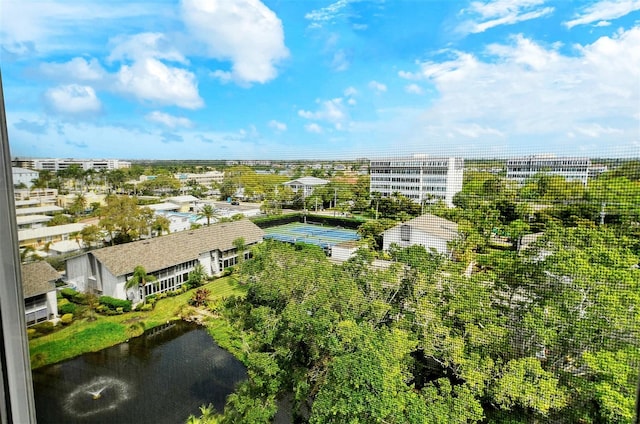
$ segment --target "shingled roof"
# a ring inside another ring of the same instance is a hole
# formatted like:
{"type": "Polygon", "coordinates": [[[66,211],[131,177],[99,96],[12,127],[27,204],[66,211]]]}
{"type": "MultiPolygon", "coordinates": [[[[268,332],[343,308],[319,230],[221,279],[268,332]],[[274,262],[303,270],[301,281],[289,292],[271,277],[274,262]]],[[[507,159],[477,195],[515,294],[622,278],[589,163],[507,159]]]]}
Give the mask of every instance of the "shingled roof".
{"type": "Polygon", "coordinates": [[[25,299],[27,298],[46,293],[55,289],[55,285],[54,282],[60,278],[60,274],[48,263],[45,261],[37,261],[21,265],[23,295],[25,299]]]}
{"type": "Polygon", "coordinates": [[[132,273],[136,266],[141,265],[149,273],[163,269],[198,258],[200,254],[216,250],[225,251],[233,248],[233,241],[240,237],[244,238],[246,244],[251,244],[262,240],[264,233],[261,229],[249,220],[231,221],[197,229],[178,232],[155,238],[95,250],[88,253],[95,256],[113,275],[118,276],[132,273]]]}
{"type": "Polygon", "coordinates": [[[458,229],[458,224],[432,214],[424,214],[405,223],[406,224],[430,234],[445,240],[451,241],[455,239],[459,236],[458,229]]]}

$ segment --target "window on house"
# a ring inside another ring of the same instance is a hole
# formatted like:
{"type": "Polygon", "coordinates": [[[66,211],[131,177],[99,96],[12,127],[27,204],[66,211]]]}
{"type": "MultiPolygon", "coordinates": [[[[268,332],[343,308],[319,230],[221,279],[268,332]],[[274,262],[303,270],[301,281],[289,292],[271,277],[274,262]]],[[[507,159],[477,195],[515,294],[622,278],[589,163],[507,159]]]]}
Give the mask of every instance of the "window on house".
{"type": "Polygon", "coordinates": [[[411,239],[411,226],[409,225],[402,225],[400,229],[400,237],[401,241],[409,242],[411,239]]]}

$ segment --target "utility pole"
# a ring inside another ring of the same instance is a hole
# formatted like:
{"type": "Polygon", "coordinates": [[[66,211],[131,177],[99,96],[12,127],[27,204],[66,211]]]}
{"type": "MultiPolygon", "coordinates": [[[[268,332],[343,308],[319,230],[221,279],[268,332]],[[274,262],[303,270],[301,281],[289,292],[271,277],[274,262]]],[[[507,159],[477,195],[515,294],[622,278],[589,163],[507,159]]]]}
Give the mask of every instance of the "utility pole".
{"type": "Polygon", "coordinates": [[[600,216],[600,225],[604,225],[605,215],[606,215],[605,210],[606,203],[604,202],[603,202],[601,207],[600,216]]]}
{"type": "Polygon", "coordinates": [[[334,217],[336,216],[337,200],[337,188],[334,188],[334,217]]]}

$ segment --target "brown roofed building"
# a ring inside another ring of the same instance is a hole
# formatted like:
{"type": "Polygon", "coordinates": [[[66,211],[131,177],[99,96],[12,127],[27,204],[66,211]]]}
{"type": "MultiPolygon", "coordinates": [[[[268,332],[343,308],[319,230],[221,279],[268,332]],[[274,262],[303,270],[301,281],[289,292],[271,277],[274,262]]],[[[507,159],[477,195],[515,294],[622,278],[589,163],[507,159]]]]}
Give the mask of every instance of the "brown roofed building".
{"type": "Polygon", "coordinates": [[[23,293],[25,304],[26,323],[29,325],[55,318],[58,314],[55,282],[60,278],[60,274],[48,263],[44,261],[38,261],[21,265],[22,283],[23,293]]]}
{"type": "Polygon", "coordinates": [[[217,224],[197,229],[173,233],[161,237],[98,249],[67,260],[66,265],[68,281],[82,291],[90,291],[94,293],[137,302],[149,295],[179,288],[187,281],[188,275],[198,263],[202,265],[206,274],[211,276],[220,274],[226,268],[235,264],[237,260],[237,253],[233,243],[237,238],[243,238],[247,248],[262,241],[264,232],[249,220],[242,220],[217,224]],[[125,291],[125,283],[131,277],[136,266],[142,266],[146,272],[155,276],[157,280],[142,287],[138,290],[125,291]]]}

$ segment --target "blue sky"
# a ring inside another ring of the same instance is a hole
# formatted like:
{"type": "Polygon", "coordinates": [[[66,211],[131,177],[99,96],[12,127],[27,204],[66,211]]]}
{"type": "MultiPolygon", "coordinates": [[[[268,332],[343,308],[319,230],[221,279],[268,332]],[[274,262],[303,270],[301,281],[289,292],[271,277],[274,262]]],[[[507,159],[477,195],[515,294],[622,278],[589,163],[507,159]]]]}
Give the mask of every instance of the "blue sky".
{"type": "Polygon", "coordinates": [[[172,1],[2,0],[0,19],[0,56],[12,156],[178,159],[341,159],[420,154],[492,157],[553,152],[559,155],[640,157],[640,0],[562,1],[528,0],[427,1],[197,0],[172,1]]]}

